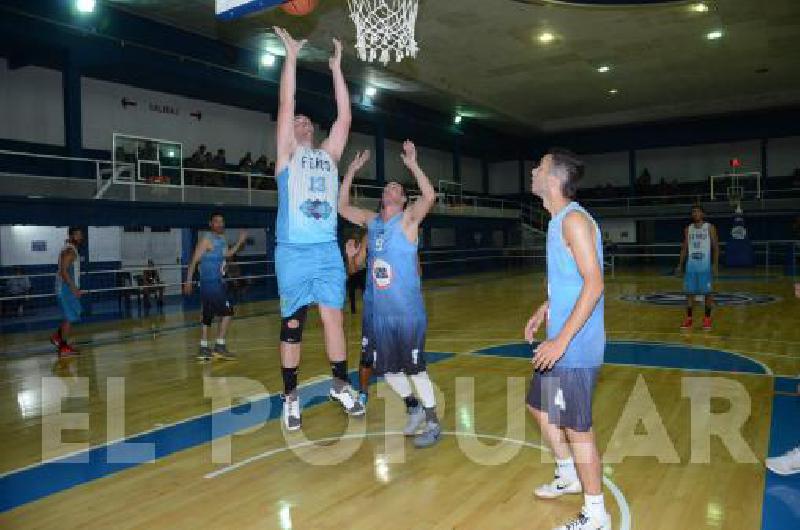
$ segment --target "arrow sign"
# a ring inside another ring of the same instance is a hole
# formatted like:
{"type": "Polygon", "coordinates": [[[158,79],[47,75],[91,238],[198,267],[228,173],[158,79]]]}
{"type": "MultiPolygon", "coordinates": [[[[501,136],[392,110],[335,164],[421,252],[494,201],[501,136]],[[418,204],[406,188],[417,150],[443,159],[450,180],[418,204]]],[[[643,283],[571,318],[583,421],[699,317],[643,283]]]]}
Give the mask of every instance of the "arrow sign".
{"type": "Polygon", "coordinates": [[[126,108],[130,106],[137,106],[137,102],[130,100],[125,97],[123,97],[121,101],[123,108],[126,108]]]}
{"type": "Polygon", "coordinates": [[[202,119],[202,113],[199,111],[198,111],[191,113],[190,116],[196,118],[198,121],[202,119]]]}

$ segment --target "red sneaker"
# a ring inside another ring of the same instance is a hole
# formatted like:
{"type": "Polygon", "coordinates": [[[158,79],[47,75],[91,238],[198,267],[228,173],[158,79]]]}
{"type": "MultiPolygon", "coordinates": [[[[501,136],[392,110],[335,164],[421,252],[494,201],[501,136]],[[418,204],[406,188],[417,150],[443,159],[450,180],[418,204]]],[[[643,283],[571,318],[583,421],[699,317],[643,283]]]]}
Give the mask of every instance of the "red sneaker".
{"type": "Polygon", "coordinates": [[[687,316],[681,325],[681,329],[691,329],[693,324],[693,320],[692,317],[687,316]]]}
{"type": "Polygon", "coordinates": [[[79,354],[71,345],[64,343],[59,347],[58,353],[59,357],[66,356],[71,356],[79,354]]]}
{"type": "Polygon", "coordinates": [[[703,322],[703,330],[708,331],[712,330],[712,318],[710,317],[704,317],[703,322]]]}

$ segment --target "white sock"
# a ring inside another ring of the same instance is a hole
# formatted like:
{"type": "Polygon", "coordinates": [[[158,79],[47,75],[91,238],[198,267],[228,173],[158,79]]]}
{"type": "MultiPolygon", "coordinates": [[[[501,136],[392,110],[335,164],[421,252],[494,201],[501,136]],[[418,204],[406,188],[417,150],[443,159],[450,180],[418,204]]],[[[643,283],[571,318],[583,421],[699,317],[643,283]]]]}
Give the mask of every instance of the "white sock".
{"type": "Polygon", "coordinates": [[[412,394],[411,386],[406,375],[402,373],[386,373],[384,376],[385,381],[402,399],[412,394]]]}
{"type": "Polygon", "coordinates": [[[216,344],[221,345],[225,345],[225,339],[223,338],[217,338],[216,340],[216,344]]]}
{"type": "Polygon", "coordinates": [[[572,458],[568,458],[564,460],[556,459],[556,466],[557,472],[560,478],[566,480],[570,480],[572,481],[577,480],[577,472],[572,458]]]}
{"type": "Polygon", "coordinates": [[[436,407],[436,403],[434,391],[432,383],[426,371],[421,373],[410,376],[413,382],[420,400],[422,403],[423,407],[430,409],[436,407]]]}
{"type": "Polygon", "coordinates": [[[584,499],[585,501],[584,506],[587,513],[590,517],[599,521],[604,521],[607,515],[604,505],[604,497],[602,493],[598,495],[584,495],[584,499]]]}
{"type": "Polygon", "coordinates": [[[206,340],[200,340],[200,346],[205,348],[208,347],[208,341],[206,340]]]}

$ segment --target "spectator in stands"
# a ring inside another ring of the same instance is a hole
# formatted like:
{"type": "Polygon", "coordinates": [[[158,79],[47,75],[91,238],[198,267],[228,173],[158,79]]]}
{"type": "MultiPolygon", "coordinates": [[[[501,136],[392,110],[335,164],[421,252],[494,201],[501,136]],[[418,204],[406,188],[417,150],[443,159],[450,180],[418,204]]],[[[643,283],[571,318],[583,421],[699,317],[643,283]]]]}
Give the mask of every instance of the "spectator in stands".
{"type": "Polygon", "coordinates": [[[213,158],[213,162],[212,164],[214,169],[223,170],[227,168],[226,154],[224,149],[218,149],[216,156],[213,158]]]}
{"type": "Polygon", "coordinates": [[[636,189],[637,193],[642,195],[647,194],[651,186],[651,176],[649,170],[645,167],[639,176],[636,181],[636,189]]]}
{"type": "Polygon", "coordinates": [[[144,286],[142,290],[144,299],[144,304],[145,308],[150,307],[150,294],[153,293],[159,307],[163,307],[164,289],[161,281],[159,272],[156,268],[152,259],[148,259],[147,263],[147,267],[143,272],[143,282],[144,286]]]}
{"type": "Polygon", "coordinates": [[[31,284],[29,278],[25,276],[22,267],[17,266],[15,269],[15,276],[7,280],[6,284],[7,292],[10,297],[21,297],[12,301],[12,307],[14,308],[14,312],[21,316],[24,314],[24,298],[22,298],[30,293],[31,289],[31,284]]]}
{"type": "Polygon", "coordinates": [[[247,152],[243,158],[239,162],[238,167],[238,171],[243,172],[249,172],[253,171],[254,167],[251,152],[247,152]]]}
{"type": "Polygon", "coordinates": [[[267,168],[267,175],[271,176],[275,176],[276,172],[275,161],[270,161],[267,168]]]}
{"type": "Polygon", "coordinates": [[[268,161],[265,155],[261,155],[257,160],[254,165],[254,171],[263,174],[267,174],[268,165],[268,161]]]}

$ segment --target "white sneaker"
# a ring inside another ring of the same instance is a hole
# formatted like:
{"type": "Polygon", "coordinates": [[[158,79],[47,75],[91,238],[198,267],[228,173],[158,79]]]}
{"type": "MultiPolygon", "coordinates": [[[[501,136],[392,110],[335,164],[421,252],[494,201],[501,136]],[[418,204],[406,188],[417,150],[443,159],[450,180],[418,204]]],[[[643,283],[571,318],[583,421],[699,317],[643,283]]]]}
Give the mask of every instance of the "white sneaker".
{"type": "Polygon", "coordinates": [[[767,458],[765,462],[766,467],[775,473],[781,475],[790,475],[800,473],[800,445],[785,454],[777,457],[767,458]]]}
{"type": "Polygon", "coordinates": [[[609,515],[607,512],[604,518],[600,520],[589,516],[586,510],[583,508],[576,518],[553,530],[611,530],[611,520],[609,515]]]}
{"type": "Polygon", "coordinates": [[[361,402],[354,397],[352,389],[349,385],[344,385],[339,393],[338,393],[332,385],[330,391],[330,398],[338,402],[349,416],[361,416],[365,414],[365,409],[361,402]]]}
{"type": "Polygon", "coordinates": [[[418,405],[410,410],[409,409],[407,422],[403,430],[404,436],[413,436],[426,424],[426,415],[422,405],[418,405]]]}
{"type": "Polygon", "coordinates": [[[580,494],[582,491],[582,487],[580,482],[577,478],[573,479],[562,479],[557,474],[551,483],[545,484],[538,487],[534,490],[534,493],[537,497],[545,499],[553,499],[568,494],[580,494]]]}
{"type": "Polygon", "coordinates": [[[294,397],[283,395],[283,411],[282,418],[285,428],[289,431],[295,431],[301,428],[302,424],[299,398],[295,395],[294,397]]]}

